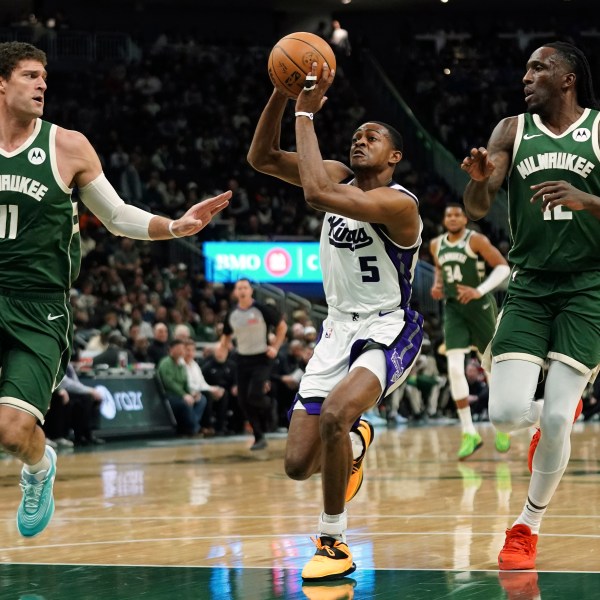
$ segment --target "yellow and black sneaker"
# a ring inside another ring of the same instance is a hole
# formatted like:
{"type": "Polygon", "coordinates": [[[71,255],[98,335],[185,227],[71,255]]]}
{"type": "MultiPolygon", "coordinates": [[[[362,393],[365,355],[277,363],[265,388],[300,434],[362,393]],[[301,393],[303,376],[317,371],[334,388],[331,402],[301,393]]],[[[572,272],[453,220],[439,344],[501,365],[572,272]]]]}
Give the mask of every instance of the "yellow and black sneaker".
{"type": "Polygon", "coordinates": [[[363,419],[360,419],[358,427],[352,430],[358,434],[363,439],[364,449],[361,455],[353,461],[352,471],[348,483],[345,497],[345,501],[348,502],[358,493],[363,481],[363,471],[362,464],[367,450],[371,444],[374,438],[374,430],[372,424],[363,419]]]}
{"type": "Polygon", "coordinates": [[[326,581],[340,579],[352,573],[356,570],[356,566],[352,559],[352,555],[348,547],[345,543],[328,536],[322,536],[317,538],[311,538],[317,548],[315,554],[302,570],[302,579],[305,581],[326,581]]]}

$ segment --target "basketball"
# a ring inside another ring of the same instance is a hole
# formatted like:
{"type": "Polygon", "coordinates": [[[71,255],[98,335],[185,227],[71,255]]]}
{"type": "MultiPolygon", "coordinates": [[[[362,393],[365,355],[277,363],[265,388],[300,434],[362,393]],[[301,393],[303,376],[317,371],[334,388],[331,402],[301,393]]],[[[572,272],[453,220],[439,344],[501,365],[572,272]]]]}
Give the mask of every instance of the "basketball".
{"type": "Polygon", "coordinates": [[[314,34],[305,32],[297,32],[288,35],[279,40],[272,49],[268,61],[268,71],[270,79],[277,90],[291,98],[296,98],[303,89],[306,75],[310,72],[312,63],[317,62],[317,79],[321,77],[323,63],[326,62],[332,70],[336,68],[336,60],[332,48],[324,39],[314,34]]]}

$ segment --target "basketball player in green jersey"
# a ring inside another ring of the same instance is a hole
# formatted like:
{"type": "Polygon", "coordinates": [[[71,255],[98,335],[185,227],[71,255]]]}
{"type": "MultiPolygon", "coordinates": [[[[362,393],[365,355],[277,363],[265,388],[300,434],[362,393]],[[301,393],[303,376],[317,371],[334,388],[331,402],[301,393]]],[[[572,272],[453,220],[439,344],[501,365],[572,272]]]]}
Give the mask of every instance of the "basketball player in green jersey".
{"type": "Polygon", "coordinates": [[[513,266],[506,300],[492,345],[489,410],[491,421],[505,432],[539,424],[541,435],[534,456],[527,500],[520,516],[507,532],[505,544],[498,557],[500,570],[534,569],[540,522],[568,464],[573,416],[582,394],[600,362],[600,118],[587,57],[575,46],[562,42],[551,42],[535,50],[527,62],[523,83],[528,113],[503,119],[494,129],[487,148],[473,148],[461,165],[471,178],[463,195],[468,216],[477,219],[485,215],[504,179],[508,175],[509,209],[512,244],[509,259],[513,266]],[[543,362],[549,363],[546,377],[544,403],[532,402],[543,362]]]}
{"type": "MultiPolygon", "coordinates": [[[[465,373],[465,357],[474,346],[482,356],[492,338],[495,329],[497,314],[496,301],[490,292],[504,282],[509,275],[510,270],[506,261],[498,249],[493,246],[487,237],[467,228],[468,219],[459,203],[446,206],[443,224],[447,232],[430,241],[430,250],[435,266],[434,283],[430,293],[435,300],[445,299],[444,332],[451,395],[456,405],[462,429],[462,440],[457,456],[460,461],[470,456],[483,444],[481,436],[474,428],[468,399],[469,389],[465,373]],[[484,281],[486,262],[493,269],[484,281]]],[[[504,432],[496,431],[496,445],[497,451],[506,452],[510,446],[510,436],[504,432]]]]}
{"type": "Polygon", "coordinates": [[[69,289],[79,270],[80,250],[76,203],[71,198],[72,188],[77,187],[81,199],[112,233],[137,239],[157,240],[194,235],[228,204],[229,192],[195,205],[180,219],[173,221],[125,204],[104,176],[99,158],[87,139],[81,133],[66,130],[41,120],[46,89],[45,53],[27,43],[9,42],[0,44],[0,412],[0,446],[24,462],[21,476],[22,500],[17,513],[17,528],[23,536],[37,535],[48,525],[54,510],[52,489],[56,471],[56,454],[46,443],[41,426],[53,391],[60,383],[70,357],[72,332],[72,319],[69,301],[69,289]]]}

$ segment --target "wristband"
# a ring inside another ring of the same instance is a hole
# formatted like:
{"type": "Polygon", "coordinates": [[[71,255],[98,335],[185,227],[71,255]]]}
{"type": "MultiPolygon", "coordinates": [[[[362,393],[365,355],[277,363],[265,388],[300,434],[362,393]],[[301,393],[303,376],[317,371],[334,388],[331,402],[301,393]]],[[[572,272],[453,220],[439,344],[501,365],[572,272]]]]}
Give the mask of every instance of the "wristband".
{"type": "Polygon", "coordinates": [[[295,117],[299,117],[301,116],[308,117],[312,122],[314,114],[314,113],[307,112],[301,111],[297,111],[299,112],[295,112],[295,117]]]}
{"type": "Polygon", "coordinates": [[[169,233],[170,233],[173,238],[178,238],[181,236],[178,236],[174,233],[172,228],[175,221],[173,220],[171,220],[168,226],[169,233]]]}

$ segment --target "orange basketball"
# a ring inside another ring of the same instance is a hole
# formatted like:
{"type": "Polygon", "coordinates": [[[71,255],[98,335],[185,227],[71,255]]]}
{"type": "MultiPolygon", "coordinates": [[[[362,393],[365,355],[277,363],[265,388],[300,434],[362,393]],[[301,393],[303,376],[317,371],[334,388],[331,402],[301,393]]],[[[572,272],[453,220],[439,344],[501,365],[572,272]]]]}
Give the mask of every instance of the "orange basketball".
{"type": "Polygon", "coordinates": [[[268,72],[273,85],[282,93],[292,98],[296,98],[303,88],[306,75],[310,72],[312,63],[317,62],[317,78],[321,77],[323,63],[327,62],[331,70],[336,68],[336,60],[332,49],[324,39],[314,34],[305,32],[297,32],[288,35],[279,40],[273,48],[268,59],[268,72]]]}

